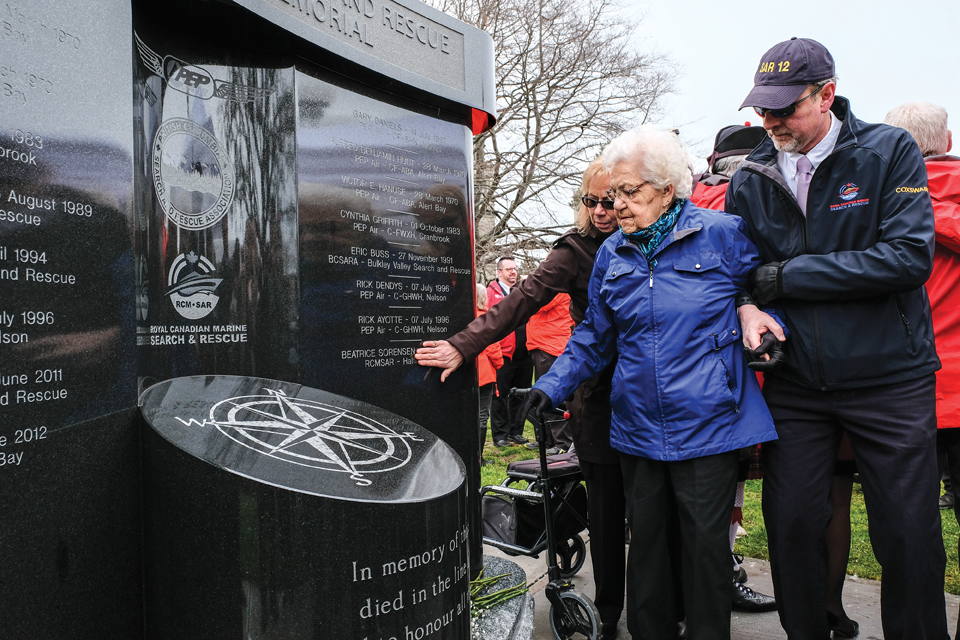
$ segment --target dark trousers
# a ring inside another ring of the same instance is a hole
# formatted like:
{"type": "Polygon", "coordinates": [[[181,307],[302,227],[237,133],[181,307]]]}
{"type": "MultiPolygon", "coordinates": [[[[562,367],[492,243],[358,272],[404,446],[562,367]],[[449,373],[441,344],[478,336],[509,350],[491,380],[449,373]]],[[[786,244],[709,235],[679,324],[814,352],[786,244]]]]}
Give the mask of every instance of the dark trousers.
{"type": "Polygon", "coordinates": [[[938,505],[939,483],[936,460],[935,379],[933,375],[903,383],[846,391],[818,392],[768,376],[763,391],[780,439],[763,445],[763,512],[768,535],[773,581],[782,626],[791,640],[827,640],[830,636],[826,620],[827,559],[825,533],[832,514],[829,496],[836,456],[843,431],[849,436],[862,482],[872,546],[883,571],[881,598],[883,635],[887,640],[912,639],[944,640],[947,636],[943,586],[945,561],[938,505]]]}
{"type": "MultiPolygon", "coordinates": [[[[960,515],[956,507],[956,500],[960,487],[960,428],[943,428],[937,430],[938,466],[938,477],[947,469],[950,478],[957,478],[956,482],[951,483],[949,489],[953,492],[955,500],[954,515],[960,524],[960,515]]],[[[960,619],[954,638],[960,638],[960,619]]],[[[958,552],[960,552],[960,543],[958,543],[958,552]]]]}
{"type": "Polygon", "coordinates": [[[729,537],[730,507],[734,500],[739,452],[734,451],[677,462],[664,462],[620,454],[626,497],[626,513],[632,530],[627,577],[627,614],[628,628],[633,638],[658,640],[676,637],[678,615],[681,609],[685,611],[688,637],[697,640],[729,640],[732,598],[729,537]],[[682,600],[678,601],[672,558],[671,547],[677,539],[680,543],[680,561],[682,580],[682,600]]]}
{"type": "MultiPolygon", "coordinates": [[[[567,420],[548,421],[549,429],[547,446],[560,446],[564,451],[569,451],[573,442],[573,435],[567,420]]],[[[540,349],[534,349],[529,352],[534,364],[535,375],[537,380],[548,372],[553,363],[557,360],[558,357],[540,349]]]]}
{"type": "Polygon", "coordinates": [[[516,360],[504,356],[504,365],[497,372],[497,385],[500,395],[493,397],[491,404],[491,435],[494,442],[506,439],[510,435],[522,435],[523,424],[515,424],[515,417],[512,409],[519,409],[519,404],[509,402],[509,392],[511,388],[528,388],[532,385],[533,361],[525,351],[523,356],[516,360]]]}
{"type": "Polygon", "coordinates": [[[937,437],[938,474],[943,479],[945,492],[955,493],[950,479],[955,473],[960,474],[960,428],[953,427],[951,428],[938,428],[937,437]]]}
{"type": "Polygon", "coordinates": [[[489,383],[479,387],[479,413],[478,417],[479,427],[479,450],[482,459],[483,449],[485,444],[487,429],[487,425],[490,413],[492,399],[495,395],[496,389],[495,383],[489,383]]]}
{"type": "Polygon", "coordinates": [[[624,606],[626,557],[625,546],[625,502],[623,474],[619,465],[595,464],[580,459],[580,466],[587,486],[589,528],[592,563],[596,588],[594,602],[604,624],[615,625],[620,617],[624,606]]]}

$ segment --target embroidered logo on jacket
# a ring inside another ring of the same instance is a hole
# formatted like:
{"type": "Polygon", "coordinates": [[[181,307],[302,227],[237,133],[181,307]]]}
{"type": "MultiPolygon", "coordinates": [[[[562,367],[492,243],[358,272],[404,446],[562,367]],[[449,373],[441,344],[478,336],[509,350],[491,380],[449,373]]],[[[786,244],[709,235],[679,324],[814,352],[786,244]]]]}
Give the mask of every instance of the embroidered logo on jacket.
{"type": "Polygon", "coordinates": [[[830,205],[830,211],[837,211],[853,207],[865,205],[869,203],[869,198],[856,199],[859,193],[859,187],[852,182],[848,182],[841,187],[838,192],[838,196],[843,202],[830,205]]]}
{"type": "Polygon", "coordinates": [[[857,195],[859,191],[859,187],[852,183],[847,183],[839,190],[839,195],[842,200],[847,201],[854,199],[857,195]]]}

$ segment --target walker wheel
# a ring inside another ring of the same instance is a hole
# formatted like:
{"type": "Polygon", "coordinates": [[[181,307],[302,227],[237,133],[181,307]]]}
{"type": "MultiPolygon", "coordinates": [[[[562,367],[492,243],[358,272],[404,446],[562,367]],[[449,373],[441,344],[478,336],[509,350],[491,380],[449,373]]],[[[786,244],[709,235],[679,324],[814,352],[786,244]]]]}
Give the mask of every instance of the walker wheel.
{"type": "Polygon", "coordinates": [[[559,595],[565,610],[561,611],[551,605],[550,616],[551,629],[556,640],[570,640],[575,639],[598,640],[600,632],[600,619],[598,611],[590,599],[571,589],[566,591],[561,591],[559,595]]]}
{"type": "Polygon", "coordinates": [[[557,543],[555,548],[557,555],[558,563],[560,571],[560,576],[564,579],[569,579],[576,575],[582,567],[585,561],[586,555],[586,546],[582,539],[579,535],[574,535],[571,539],[557,543]]]}

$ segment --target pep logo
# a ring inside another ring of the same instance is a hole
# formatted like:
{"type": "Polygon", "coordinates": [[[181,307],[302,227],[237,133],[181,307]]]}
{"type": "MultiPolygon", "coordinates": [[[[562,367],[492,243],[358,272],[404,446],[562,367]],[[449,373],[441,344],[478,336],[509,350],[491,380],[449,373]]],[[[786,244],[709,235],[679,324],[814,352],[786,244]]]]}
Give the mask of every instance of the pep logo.
{"type": "Polygon", "coordinates": [[[790,65],[790,60],[777,62],[771,61],[762,63],[759,69],[759,73],[788,72],[790,65]]]}
{"type": "Polygon", "coordinates": [[[896,193],[916,193],[929,192],[929,187],[900,187],[896,189],[896,193]]]}
{"type": "MultiPolygon", "coordinates": [[[[147,71],[162,78],[170,89],[205,100],[215,98],[241,102],[250,102],[270,98],[275,90],[271,88],[264,88],[217,79],[205,68],[191,64],[171,56],[162,56],[153,50],[135,33],[135,40],[140,59],[147,71]]],[[[152,106],[157,99],[148,86],[144,85],[144,97],[152,106]]],[[[217,66],[225,73],[230,73],[226,68],[217,66]]]]}
{"type": "Polygon", "coordinates": [[[204,99],[210,99],[214,94],[214,80],[210,73],[201,67],[186,64],[176,58],[168,57],[164,62],[168,85],[175,90],[204,99]]]}

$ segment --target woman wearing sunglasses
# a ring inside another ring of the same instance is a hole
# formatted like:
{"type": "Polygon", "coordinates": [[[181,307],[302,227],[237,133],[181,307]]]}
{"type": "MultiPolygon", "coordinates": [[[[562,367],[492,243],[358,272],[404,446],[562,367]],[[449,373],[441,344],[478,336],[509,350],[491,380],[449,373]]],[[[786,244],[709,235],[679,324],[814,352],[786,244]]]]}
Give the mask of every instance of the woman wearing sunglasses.
{"type": "MultiPolygon", "coordinates": [[[[576,214],[575,227],[561,236],[539,267],[513,289],[507,297],[448,340],[428,341],[415,353],[419,364],[443,368],[442,380],[463,363],[476,357],[488,344],[498,341],[524,323],[559,293],[571,295],[570,313],[575,323],[582,323],[588,304],[588,285],[597,252],[604,241],[618,229],[613,200],[606,195],[610,185],[609,174],[597,158],[583,173],[581,204],[576,214]]],[[[614,370],[612,364],[577,388],[573,400],[567,404],[576,450],[587,485],[592,560],[596,585],[595,604],[601,616],[601,638],[608,640],[617,637],[617,623],[623,610],[625,561],[624,536],[624,493],[618,453],[610,447],[610,384],[614,370]]]]}
{"type": "MultiPolygon", "coordinates": [[[[675,638],[678,613],[684,610],[688,637],[700,640],[730,640],[731,588],[728,528],[736,484],[739,449],[778,437],[754,375],[746,365],[734,297],[747,286],[748,273],[760,263],[757,249],[744,233],[743,220],[720,212],[698,208],[689,201],[693,185],[682,146],[674,134],[642,126],[615,139],[602,154],[608,170],[621,232],[608,239],[597,254],[590,285],[590,307],[558,360],[527,396],[523,407],[542,411],[563,400],[579,383],[614,364],[610,443],[620,454],[632,537],[627,576],[627,623],[633,638],[675,638]],[[673,574],[675,540],[679,540],[682,591],[678,595],[673,574]]],[[[772,364],[766,354],[754,357],[772,364]]]]}

